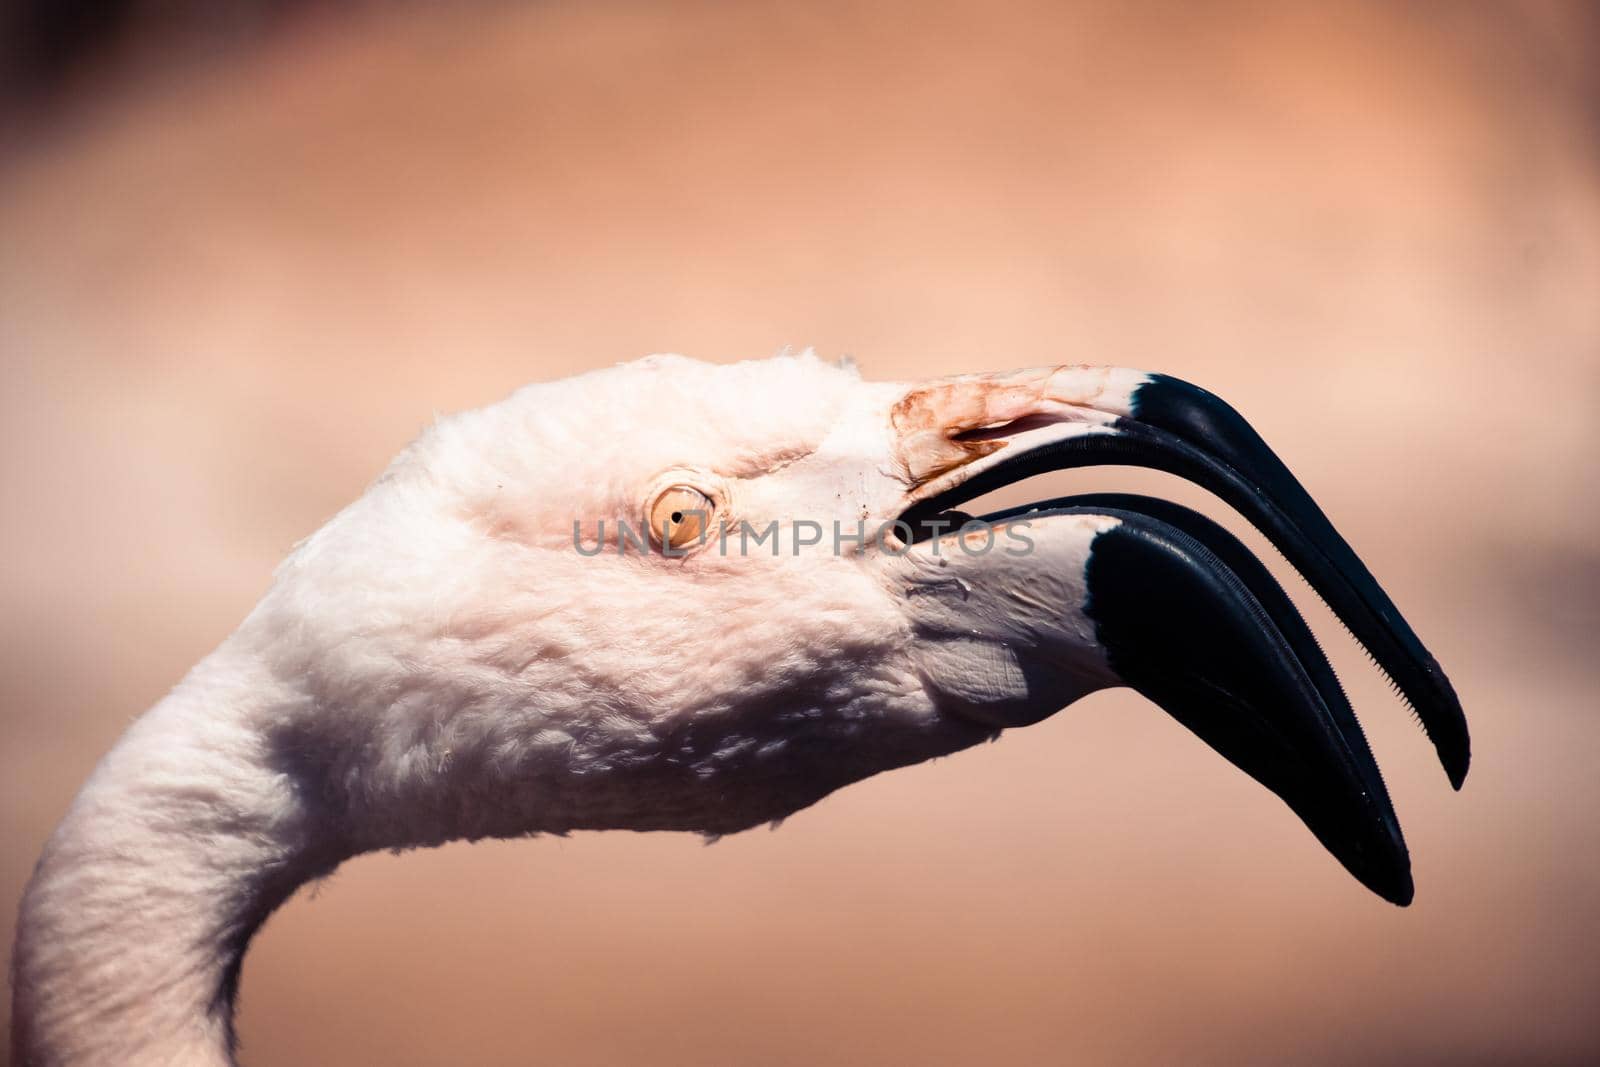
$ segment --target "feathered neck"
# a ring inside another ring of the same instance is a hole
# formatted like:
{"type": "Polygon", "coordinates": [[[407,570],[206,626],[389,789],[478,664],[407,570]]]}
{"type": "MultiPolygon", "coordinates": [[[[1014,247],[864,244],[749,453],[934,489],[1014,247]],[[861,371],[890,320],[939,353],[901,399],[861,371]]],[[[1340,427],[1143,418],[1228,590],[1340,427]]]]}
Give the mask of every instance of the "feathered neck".
{"type": "Polygon", "coordinates": [[[232,1003],[243,951],[257,927],[297,886],[332,869],[347,854],[327,813],[310,804],[262,731],[262,725],[292,714],[296,700],[232,640],[199,665],[167,698],[139,720],[103,760],[48,843],[20,906],[14,968],[13,1057],[18,1064],[122,1063],[232,1064],[232,1003]]]}

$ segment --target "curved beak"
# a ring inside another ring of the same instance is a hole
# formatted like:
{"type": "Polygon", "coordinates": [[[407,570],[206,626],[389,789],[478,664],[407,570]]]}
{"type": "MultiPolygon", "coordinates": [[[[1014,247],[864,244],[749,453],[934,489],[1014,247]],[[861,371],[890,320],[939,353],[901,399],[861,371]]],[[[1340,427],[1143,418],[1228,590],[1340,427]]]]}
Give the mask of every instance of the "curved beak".
{"type": "MultiPolygon", "coordinates": [[[[1407,852],[1380,774],[1334,673],[1297,611],[1265,567],[1227,531],[1192,511],[1155,499],[1116,494],[1069,498],[984,517],[1013,541],[1026,528],[1032,559],[965,554],[960,536],[932,536],[944,511],[981,493],[1044,471],[1094,464],[1139,465],[1178,474],[1216,493],[1252,521],[1307,579],[1416,708],[1453,785],[1459,788],[1471,757],[1464,714],[1449,682],[1384,591],[1293,475],[1236,412],[1211,394],[1176,379],[1116,369],[1069,367],[947,380],[909,392],[893,412],[904,473],[915,487],[905,519],[918,541],[904,571],[915,591],[913,614],[923,633],[951,637],[957,615],[965,615],[962,641],[992,661],[962,676],[1013,679],[989,706],[997,725],[1017,725],[1047,715],[1088,690],[1123,683],[1152,699],[1231,761],[1280,796],[1355,876],[1386,899],[1404,905],[1413,896],[1407,852]],[[964,589],[962,606],[937,591],[953,580],[964,589]],[[1053,626],[1040,618],[1040,592],[1056,605],[1053,626]]],[[[933,680],[943,691],[954,680],[948,671],[933,680]]],[[[971,711],[984,701],[967,696],[960,710],[971,711]]]]}

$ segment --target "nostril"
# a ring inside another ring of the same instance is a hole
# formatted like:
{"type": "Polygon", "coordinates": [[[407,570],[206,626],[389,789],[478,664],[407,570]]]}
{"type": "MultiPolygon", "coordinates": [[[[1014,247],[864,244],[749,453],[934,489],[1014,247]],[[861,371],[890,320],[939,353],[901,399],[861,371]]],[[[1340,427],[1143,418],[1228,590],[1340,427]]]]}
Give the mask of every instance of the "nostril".
{"type": "Polygon", "coordinates": [[[1048,413],[1035,413],[1016,419],[968,430],[952,435],[954,441],[970,441],[989,440],[1008,437],[1030,430],[1037,429],[1056,424],[1066,420],[1056,415],[1048,413]]]}

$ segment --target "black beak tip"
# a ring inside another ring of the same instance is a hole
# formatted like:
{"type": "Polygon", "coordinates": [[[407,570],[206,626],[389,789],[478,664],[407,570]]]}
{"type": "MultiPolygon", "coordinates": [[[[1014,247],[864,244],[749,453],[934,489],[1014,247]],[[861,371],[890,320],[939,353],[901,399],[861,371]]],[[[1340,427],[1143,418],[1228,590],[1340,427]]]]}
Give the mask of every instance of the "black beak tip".
{"type": "Polygon", "coordinates": [[[1191,450],[1182,473],[1213,489],[1248,516],[1296,566],[1368,650],[1414,708],[1454,788],[1460,790],[1470,765],[1470,737],[1463,709],[1446,675],[1360,560],[1293,475],[1240,414],[1216,396],[1183,380],[1154,374],[1132,394],[1132,420],[1167,437],[1168,451],[1191,450]]]}
{"type": "Polygon", "coordinates": [[[1449,710],[1444,721],[1459,721],[1463,724],[1459,731],[1447,731],[1439,733],[1436,738],[1436,747],[1452,788],[1457,792],[1462,789],[1471,765],[1470,736],[1465,727],[1465,718],[1458,698],[1451,684],[1441,668],[1430,657],[1427,672],[1440,699],[1440,703],[1449,710]]]}
{"type": "Polygon", "coordinates": [[[1409,871],[1402,871],[1398,876],[1388,880],[1382,885],[1367,884],[1384,899],[1400,907],[1408,907],[1414,899],[1414,884],[1409,871]]]}
{"type": "Polygon", "coordinates": [[[1096,535],[1086,569],[1088,596],[1084,612],[1095,624],[1097,638],[1118,678],[1162,707],[1227,759],[1281,797],[1353,876],[1386,900],[1404,907],[1414,898],[1409,856],[1381,776],[1340,687],[1302,620],[1272,578],[1231,535],[1197,515],[1158,502],[1159,517],[1120,508],[1107,508],[1120,522],[1096,535]]]}
{"type": "Polygon", "coordinates": [[[1386,901],[1401,907],[1409,906],[1413,902],[1415,890],[1410,868],[1409,856],[1402,841],[1391,838],[1376,854],[1343,855],[1339,857],[1349,871],[1364,885],[1386,901]]]}

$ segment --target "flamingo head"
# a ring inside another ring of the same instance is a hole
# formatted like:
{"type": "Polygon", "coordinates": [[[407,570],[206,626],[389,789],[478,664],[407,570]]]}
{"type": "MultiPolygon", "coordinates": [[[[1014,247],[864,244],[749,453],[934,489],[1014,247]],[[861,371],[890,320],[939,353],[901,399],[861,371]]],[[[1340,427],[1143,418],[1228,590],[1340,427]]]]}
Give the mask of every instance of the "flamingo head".
{"type": "Polygon", "coordinates": [[[1294,607],[1262,565],[1221,526],[1166,501],[1122,495],[1070,497],[977,517],[956,509],[982,493],[1043,471],[1103,462],[1157,467],[1206,485],[1257,525],[1325,598],[1419,712],[1455,785],[1468,766],[1466,723],[1447,680],[1369,573],[1292,476],[1237,414],[1210,394],[1171,378],[1115,368],[1064,366],[918,382],[873,382],[809,354],[722,366],[666,355],[523,389],[498,404],[442,420],[403,453],[365,495],[297,549],[237,637],[293,698],[262,726],[275,760],[338,821],[355,849],[584,828],[683,829],[719,835],[784,817],[853,780],[960,749],[1043,718],[1101,687],[1133,686],[1283,799],[1349,871],[1384,898],[1406,904],[1413,894],[1407,852],[1380,775],[1338,682],[1294,607]]]}

